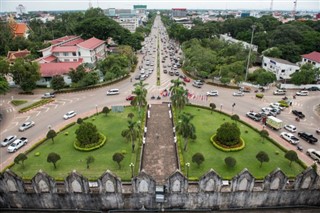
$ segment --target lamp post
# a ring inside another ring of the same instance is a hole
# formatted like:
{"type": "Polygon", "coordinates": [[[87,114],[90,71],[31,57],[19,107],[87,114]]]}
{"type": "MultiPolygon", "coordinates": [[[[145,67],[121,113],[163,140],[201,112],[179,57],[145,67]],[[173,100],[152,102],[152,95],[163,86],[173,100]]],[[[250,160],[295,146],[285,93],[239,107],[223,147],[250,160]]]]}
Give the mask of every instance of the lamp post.
{"type": "Polygon", "coordinates": [[[96,109],[96,115],[98,115],[98,105],[97,104],[95,105],[96,109]]]}
{"type": "Polygon", "coordinates": [[[245,81],[247,81],[248,70],[249,70],[250,59],[252,48],[253,37],[255,28],[256,28],[256,25],[252,25],[251,28],[252,26],[252,32],[250,46],[248,57],[247,66],[246,68],[245,81]]]}
{"type": "Polygon", "coordinates": [[[233,103],[232,106],[232,113],[233,115],[235,105],[237,104],[233,103]]]}
{"type": "Polygon", "coordinates": [[[184,165],[186,165],[186,168],[187,180],[189,176],[189,171],[190,163],[188,162],[184,165]]]}
{"type": "Polygon", "coordinates": [[[134,164],[131,162],[129,166],[130,166],[131,170],[131,178],[133,178],[134,170],[134,164]]]}
{"type": "Polygon", "coordinates": [[[220,104],[220,113],[222,110],[223,104],[220,104]]]}

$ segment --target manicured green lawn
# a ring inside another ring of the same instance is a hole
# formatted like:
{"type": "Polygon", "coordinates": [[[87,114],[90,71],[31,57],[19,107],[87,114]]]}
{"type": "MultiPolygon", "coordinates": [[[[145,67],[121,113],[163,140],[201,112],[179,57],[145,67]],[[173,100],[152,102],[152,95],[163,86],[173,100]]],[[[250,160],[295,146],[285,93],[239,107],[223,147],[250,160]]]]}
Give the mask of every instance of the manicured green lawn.
{"type": "Polygon", "coordinates": [[[187,106],[184,111],[194,115],[192,122],[195,125],[197,138],[194,142],[190,140],[187,152],[184,152],[184,162],[190,162],[189,175],[190,178],[199,178],[212,168],[222,177],[227,179],[231,178],[246,168],[251,172],[251,174],[257,178],[263,178],[272,171],[277,168],[279,168],[288,176],[295,176],[305,169],[298,164],[293,162],[291,167],[289,166],[289,162],[284,156],[285,153],[279,148],[266,139],[263,143],[261,138],[257,132],[251,130],[251,129],[238,121],[238,125],[241,131],[241,137],[245,140],[246,146],[243,150],[236,152],[224,152],[215,148],[210,141],[210,137],[214,134],[223,122],[233,122],[230,118],[222,114],[215,112],[211,114],[210,110],[203,109],[187,106]],[[264,151],[269,155],[270,161],[262,164],[260,169],[260,163],[255,156],[260,151],[264,151]],[[198,152],[202,153],[206,160],[198,167],[196,163],[192,163],[192,156],[198,152]],[[236,159],[237,163],[235,167],[230,169],[226,167],[224,160],[228,155],[236,159]],[[244,132],[248,129],[248,133],[244,132]],[[280,153],[277,156],[276,152],[280,153]]]}
{"type": "Polygon", "coordinates": [[[11,169],[18,174],[26,178],[32,178],[41,168],[41,170],[58,179],[63,179],[71,172],[75,170],[89,179],[96,179],[102,175],[106,170],[110,170],[124,180],[130,180],[131,176],[131,171],[129,165],[132,162],[137,165],[135,169],[137,172],[139,163],[135,161],[140,157],[140,148],[137,152],[138,145],[136,143],[136,149],[135,153],[132,153],[131,148],[131,142],[127,142],[121,135],[122,130],[126,129],[128,120],[127,116],[129,112],[133,112],[135,115],[134,120],[138,120],[138,115],[137,110],[130,107],[126,107],[124,112],[118,113],[110,112],[107,116],[104,114],[100,114],[96,117],[89,118],[84,122],[91,122],[95,124],[100,132],[104,134],[107,138],[106,144],[100,149],[89,152],[84,152],[78,151],[73,148],[73,143],[75,139],[75,132],[78,127],[78,123],[66,130],[62,132],[55,137],[53,145],[52,140],[48,140],[28,154],[28,159],[24,161],[25,169],[20,165],[14,165],[11,169]],[[61,160],[57,161],[57,167],[55,170],[52,163],[47,163],[47,157],[50,152],[55,152],[61,156],[61,160]],[[112,155],[117,152],[126,153],[124,159],[121,163],[122,168],[119,169],[118,164],[112,160],[112,155]],[[95,161],[91,164],[89,169],[86,168],[86,158],[91,155],[94,157],[95,161]],[[40,156],[35,156],[35,152],[40,152],[40,156]],[[68,131],[68,135],[64,134],[68,131]]]}

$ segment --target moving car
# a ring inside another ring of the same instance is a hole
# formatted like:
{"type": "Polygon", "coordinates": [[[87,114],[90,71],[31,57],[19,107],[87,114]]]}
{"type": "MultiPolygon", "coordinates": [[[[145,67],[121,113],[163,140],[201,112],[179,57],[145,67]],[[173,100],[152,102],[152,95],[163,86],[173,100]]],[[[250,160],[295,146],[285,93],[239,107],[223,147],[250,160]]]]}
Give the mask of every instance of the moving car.
{"type": "Polygon", "coordinates": [[[315,86],[311,86],[313,87],[308,88],[308,91],[320,91],[320,88],[315,86]]]}
{"type": "Polygon", "coordinates": [[[281,89],[278,89],[272,93],[275,95],[285,95],[286,93],[286,91],[281,89]]]}
{"type": "Polygon", "coordinates": [[[309,156],[313,159],[319,163],[320,163],[320,151],[318,151],[314,149],[308,149],[307,151],[307,155],[309,156]]]}
{"type": "Polygon", "coordinates": [[[296,127],[293,125],[285,125],[284,128],[289,131],[293,133],[296,132],[296,127]]]}
{"type": "Polygon", "coordinates": [[[126,97],[126,100],[129,101],[134,100],[135,96],[131,95],[130,95],[126,97]]]}
{"type": "Polygon", "coordinates": [[[21,148],[23,146],[27,144],[28,140],[26,137],[22,137],[19,139],[17,139],[8,146],[7,151],[10,153],[14,152],[21,148]]]}
{"type": "Polygon", "coordinates": [[[233,93],[233,96],[244,96],[244,92],[238,91],[237,91],[233,93]]]}
{"type": "Polygon", "coordinates": [[[212,90],[207,92],[207,96],[218,96],[219,94],[217,90],[212,90]]]}
{"type": "Polygon", "coordinates": [[[282,110],[286,109],[279,104],[281,103],[272,103],[271,102],[270,107],[282,110]]]}
{"type": "Polygon", "coordinates": [[[293,110],[292,109],[292,113],[301,119],[303,119],[305,116],[301,111],[293,110]]]}
{"type": "Polygon", "coordinates": [[[75,116],[76,116],[76,115],[75,111],[70,111],[68,112],[62,117],[66,120],[75,116]]]}
{"type": "Polygon", "coordinates": [[[56,96],[52,93],[45,93],[40,97],[43,99],[53,98],[56,96]]]}
{"type": "Polygon", "coordinates": [[[313,136],[312,134],[305,132],[299,132],[298,135],[300,137],[304,140],[310,143],[314,143],[318,142],[318,139],[313,136]]]}
{"type": "Polygon", "coordinates": [[[201,88],[202,87],[202,83],[201,85],[198,81],[194,81],[192,84],[194,87],[201,88]]]}
{"type": "Polygon", "coordinates": [[[259,113],[251,112],[247,112],[246,115],[248,117],[252,119],[252,120],[259,121],[262,119],[261,115],[259,113]]]}
{"type": "Polygon", "coordinates": [[[19,131],[24,131],[34,126],[36,124],[32,121],[28,121],[30,122],[26,122],[22,124],[19,128],[19,131]]]}
{"type": "Polygon", "coordinates": [[[286,132],[282,132],[280,135],[283,139],[284,137],[284,139],[292,144],[297,144],[299,143],[299,139],[296,137],[291,133],[286,132]]]}
{"type": "Polygon", "coordinates": [[[111,89],[107,91],[107,95],[115,95],[119,94],[119,89],[111,89]]]}
{"type": "Polygon", "coordinates": [[[296,92],[296,95],[299,96],[308,96],[309,92],[304,90],[302,91],[300,91],[296,92]]]}
{"type": "Polygon", "coordinates": [[[3,147],[8,145],[12,143],[12,142],[16,140],[17,136],[16,135],[12,135],[7,137],[1,142],[1,146],[3,146],[3,147]]]}

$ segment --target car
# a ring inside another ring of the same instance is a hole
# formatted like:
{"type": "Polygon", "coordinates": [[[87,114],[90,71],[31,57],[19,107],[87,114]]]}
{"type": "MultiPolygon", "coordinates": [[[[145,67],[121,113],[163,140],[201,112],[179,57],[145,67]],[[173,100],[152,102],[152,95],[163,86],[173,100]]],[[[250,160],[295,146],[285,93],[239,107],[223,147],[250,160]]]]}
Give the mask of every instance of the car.
{"type": "Polygon", "coordinates": [[[296,95],[299,96],[308,96],[309,92],[304,90],[296,92],[296,95]]]}
{"type": "Polygon", "coordinates": [[[19,131],[24,131],[34,126],[35,125],[34,121],[29,121],[24,123],[19,127],[19,131]]]}
{"type": "Polygon", "coordinates": [[[263,110],[261,111],[267,114],[267,115],[276,116],[280,110],[279,111],[274,108],[268,107],[264,107],[260,110],[263,110]]]}
{"type": "MultiPolygon", "coordinates": [[[[107,95],[118,95],[119,93],[119,89],[111,89],[107,91],[107,95]]],[[[140,77],[141,79],[142,74],[140,77]]]]}
{"type": "Polygon", "coordinates": [[[314,143],[318,142],[318,139],[313,136],[312,134],[305,132],[298,132],[298,136],[305,140],[306,141],[310,143],[314,143]]]}
{"type": "Polygon", "coordinates": [[[319,163],[320,163],[320,151],[318,151],[314,149],[308,149],[306,154],[311,157],[311,158],[319,163]]]}
{"type": "Polygon", "coordinates": [[[299,139],[296,137],[291,133],[286,132],[282,132],[280,135],[283,139],[284,137],[284,139],[292,144],[297,144],[299,143],[299,139]]]}
{"type": "Polygon", "coordinates": [[[251,119],[256,121],[260,121],[262,118],[261,114],[253,112],[247,112],[246,115],[247,117],[251,118],[251,119]]]}
{"type": "Polygon", "coordinates": [[[55,97],[54,93],[45,93],[40,97],[43,99],[54,98],[55,97]]]}
{"type": "Polygon", "coordinates": [[[281,89],[278,89],[272,93],[275,95],[285,95],[286,93],[286,91],[281,89]]]}
{"type": "Polygon", "coordinates": [[[75,116],[76,116],[76,112],[74,111],[70,111],[68,112],[62,117],[66,120],[75,116]]]}
{"type": "Polygon", "coordinates": [[[271,102],[270,107],[275,108],[282,110],[286,109],[279,104],[281,103],[272,103],[271,102]]]}
{"type": "Polygon", "coordinates": [[[17,136],[16,135],[12,135],[7,137],[1,142],[1,146],[3,146],[3,147],[8,145],[12,143],[12,142],[16,140],[17,136]]]}
{"type": "Polygon", "coordinates": [[[202,80],[196,80],[194,81],[198,83],[196,84],[203,85],[204,83],[204,81],[202,80]]]}
{"type": "Polygon", "coordinates": [[[233,96],[244,96],[244,92],[238,91],[237,91],[233,93],[233,96]]]}
{"type": "Polygon", "coordinates": [[[313,86],[307,89],[309,91],[320,91],[320,88],[315,86],[313,86]]]}
{"type": "Polygon", "coordinates": [[[165,69],[162,71],[166,74],[167,74],[167,70],[165,69]]]}
{"type": "Polygon", "coordinates": [[[207,96],[218,96],[219,94],[217,90],[212,90],[207,92],[207,96]]]}
{"type": "Polygon", "coordinates": [[[175,71],[175,76],[179,76],[180,75],[179,71],[175,71]]]}
{"type": "Polygon", "coordinates": [[[185,76],[183,79],[183,81],[189,83],[191,80],[187,77],[185,76]]]}
{"type": "Polygon", "coordinates": [[[7,151],[10,153],[15,152],[23,146],[27,144],[28,140],[26,137],[22,137],[19,139],[17,139],[8,146],[7,151]]]}
{"type": "Polygon", "coordinates": [[[292,109],[292,113],[301,119],[303,119],[305,116],[301,111],[293,110],[292,109]]]}
{"type": "Polygon", "coordinates": [[[203,87],[202,86],[202,85],[198,83],[200,82],[195,81],[192,83],[192,86],[199,88],[203,87]]]}
{"type": "Polygon", "coordinates": [[[144,68],[143,70],[142,68],[140,71],[140,74],[144,74],[145,72],[144,68]]]}
{"type": "Polygon", "coordinates": [[[135,76],[135,80],[139,80],[140,78],[140,74],[138,74],[135,76]]]}
{"type": "Polygon", "coordinates": [[[127,96],[126,99],[127,101],[131,101],[134,100],[135,96],[131,95],[127,96]]]}
{"type": "Polygon", "coordinates": [[[284,128],[289,131],[293,133],[296,132],[296,127],[293,125],[284,125],[284,128]]]}

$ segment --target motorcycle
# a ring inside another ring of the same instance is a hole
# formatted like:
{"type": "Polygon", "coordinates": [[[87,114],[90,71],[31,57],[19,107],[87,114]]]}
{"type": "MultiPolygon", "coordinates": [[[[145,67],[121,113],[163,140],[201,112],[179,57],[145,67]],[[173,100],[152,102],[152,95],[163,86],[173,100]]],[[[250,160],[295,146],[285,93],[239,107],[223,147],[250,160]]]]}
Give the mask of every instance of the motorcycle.
{"type": "Polygon", "coordinates": [[[318,129],[316,129],[316,132],[319,136],[320,132],[320,128],[318,129]]]}
{"type": "Polygon", "coordinates": [[[298,122],[301,120],[299,119],[301,118],[297,117],[294,119],[298,122]]]}

